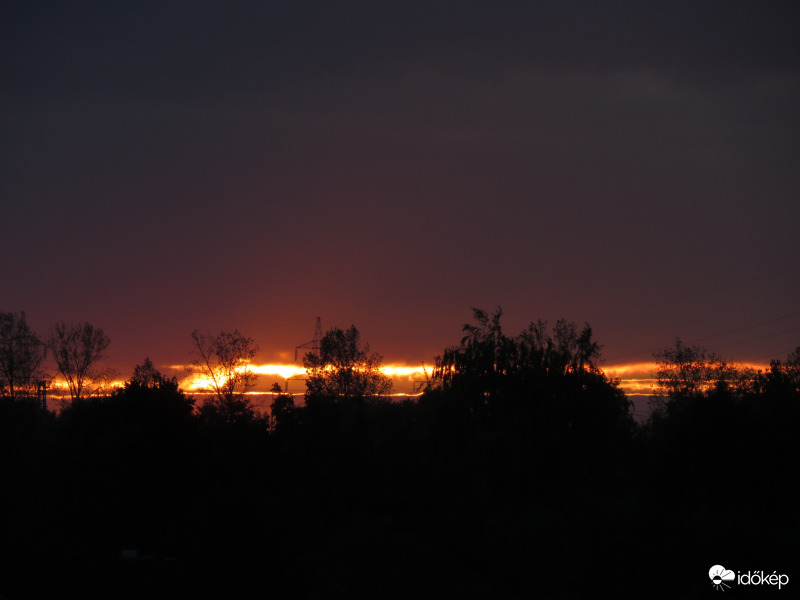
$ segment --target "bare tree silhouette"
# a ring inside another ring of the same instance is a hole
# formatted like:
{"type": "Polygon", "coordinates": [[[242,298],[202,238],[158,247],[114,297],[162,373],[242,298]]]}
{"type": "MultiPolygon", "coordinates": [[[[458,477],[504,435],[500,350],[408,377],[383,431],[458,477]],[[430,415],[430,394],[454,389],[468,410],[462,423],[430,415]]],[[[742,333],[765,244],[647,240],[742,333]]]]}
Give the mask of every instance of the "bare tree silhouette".
{"type": "Polygon", "coordinates": [[[73,400],[81,399],[85,394],[87,384],[93,380],[106,382],[109,372],[102,373],[93,369],[94,364],[105,357],[104,353],[110,344],[110,339],[101,328],[97,328],[87,322],[73,325],[68,325],[60,321],[53,328],[49,337],[47,345],[56,363],[58,373],[62,375],[66,381],[70,395],[73,400]]]}
{"type": "Polygon", "coordinates": [[[16,313],[8,313],[2,312],[0,316],[0,395],[15,398],[20,395],[29,395],[34,389],[35,381],[40,375],[46,356],[47,347],[28,326],[24,312],[16,313]]]}
{"type": "Polygon", "coordinates": [[[254,410],[246,395],[257,383],[258,377],[252,370],[250,365],[259,349],[254,340],[243,335],[236,330],[232,332],[222,332],[216,335],[202,333],[195,329],[192,334],[194,358],[187,370],[192,374],[201,376],[206,381],[201,391],[212,393],[213,397],[206,400],[200,408],[201,414],[220,417],[227,422],[251,418],[254,414],[254,410]]]}

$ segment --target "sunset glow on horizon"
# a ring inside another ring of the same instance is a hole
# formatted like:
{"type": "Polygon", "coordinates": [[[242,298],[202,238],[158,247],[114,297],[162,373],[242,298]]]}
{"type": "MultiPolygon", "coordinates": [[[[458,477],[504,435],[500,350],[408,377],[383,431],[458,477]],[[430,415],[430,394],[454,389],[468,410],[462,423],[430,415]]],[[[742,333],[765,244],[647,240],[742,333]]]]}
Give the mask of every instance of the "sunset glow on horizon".
{"type": "MultiPolygon", "coordinates": [[[[618,379],[620,387],[626,394],[651,395],[657,382],[655,376],[656,364],[652,362],[639,362],[605,366],[600,368],[609,379],[618,379]]],[[[381,371],[392,379],[394,386],[394,395],[417,394],[421,386],[431,375],[433,368],[421,365],[417,366],[400,363],[390,363],[381,367],[381,371]]],[[[249,367],[253,372],[261,376],[255,393],[266,393],[273,382],[281,383],[283,388],[289,382],[303,382],[307,370],[303,367],[290,364],[262,364],[249,367]],[[285,381],[281,382],[268,376],[277,376],[285,381]]],[[[189,392],[196,392],[209,388],[209,381],[205,377],[198,375],[189,375],[180,380],[183,388],[189,392]]],[[[761,370],[768,369],[768,365],[745,364],[740,366],[761,370]]],[[[186,369],[181,365],[171,365],[170,369],[186,369]]],[[[291,391],[294,395],[301,392],[291,391]]]]}
{"type": "MultiPolygon", "coordinates": [[[[655,376],[656,362],[637,362],[604,366],[600,368],[609,379],[618,379],[620,388],[628,395],[652,395],[657,382],[655,376]]],[[[399,363],[390,363],[381,367],[381,371],[393,380],[395,395],[413,394],[419,392],[420,386],[431,376],[432,368],[421,364],[417,366],[399,363]]],[[[259,380],[258,389],[255,393],[265,393],[276,380],[269,378],[270,374],[284,379],[284,384],[290,381],[303,382],[307,369],[296,365],[286,364],[263,364],[250,366],[253,372],[264,377],[259,380]]],[[[188,391],[196,391],[209,387],[204,378],[194,375],[181,379],[181,385],[188,391]]],[[[751,369],[755,371],[763,371],[769,368],[769,364],[743,363],[736,363],[737,367],[751,369]]],[[[178,365],[170,368],[183,368],[178,365]]],[[[300,393],[294,390],[294,394],[300,393]]]]}
{"type": "MultiPolygon", "coordinates": [[[[628,395],[653,395],[657,382],[655,375],[657,366],[655,362],[636,362],[610,365],[601,367],[602,372],[611,380],[618,380],[620,388],[628,395]]],[[[257,387],[249,393],[256,394],[267,394],[272,383],[279,383],[285,393],[291,381],[300,387],[288,391],[293,395],[304,394],[306,369],[295,364],[269,363],[251,365],[249,370],[260,376],[257,387]]],[[[393,391],[391,395],[399,396],[418,395],[423,388],[423,384],[431,377],[433,368],[422,364],[418,366],[401,363],[391,363],[382,366],[380,370],[393,380],[393,391]]],[[[203,393],[211,388],[211,380],[206,376],[199,374],[178,377],[180,387],[188,393],[203,393]]],[[[55,377],[50,381],[49,390],[57,395],[66,395],[70,389],[62,377],[55,377]]],[[[737,368],[763,372],[769,369],[769,364],[759,363],[734,363],[737,368]]],[[[108,391],[123,387],[127,381],[115,380],[104,385],[102,389],[108,391]]],[[[173,364],[164,366],[165,371],[186,371],[186,365],[173,364]]]]}

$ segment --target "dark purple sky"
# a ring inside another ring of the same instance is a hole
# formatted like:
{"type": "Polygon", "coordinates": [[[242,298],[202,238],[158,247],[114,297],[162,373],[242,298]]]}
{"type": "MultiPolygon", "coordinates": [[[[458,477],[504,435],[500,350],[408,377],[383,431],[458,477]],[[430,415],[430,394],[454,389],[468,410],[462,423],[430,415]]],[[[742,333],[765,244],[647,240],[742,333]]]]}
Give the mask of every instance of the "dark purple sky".
{"type": "Polygon", "coordinates": [[[428,361],[458,339],[473,307],[503,307],[509,334],[538,318],[592,323],[608,363],[644,360],[679,336],[737,360],[783,358],[800,343],[800,5],[797,1],[584,2],[329,2],[193,2],[4,2],[0,11],[0,187],[2,205],[0,311],[26,311],[30,324],[42,333],[56,320],[92,322],[111,335],[110,360],[126,374],[148,354],[158,365],[187,362],[191,330],[239,330],[260,342],[264,363],[293,357],[294,347],[311,339],[317,315],[325,327],[355,325],[386,361],[428,361]]]}

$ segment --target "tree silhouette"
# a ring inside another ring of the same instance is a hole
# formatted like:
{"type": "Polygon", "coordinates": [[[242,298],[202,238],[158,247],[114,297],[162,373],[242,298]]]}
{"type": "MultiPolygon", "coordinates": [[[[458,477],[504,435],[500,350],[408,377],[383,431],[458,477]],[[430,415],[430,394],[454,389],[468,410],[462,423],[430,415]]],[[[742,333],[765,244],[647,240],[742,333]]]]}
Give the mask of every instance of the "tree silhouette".
{"type": "Polygon", "coordinates": [[[308,352],[305,356],[303,362],[307,372],[307,399],[360,400],[374,400],[390,392],[392,388],[392,380],[381,372],[382,355],[370,352],[369,344],[361,343],[359,330],[353,325],[346,331],[339,328],[332,328],[321,338],[319,352],[308,352]]]}
{"type": "Polygon", "coordinates": [[[797,401],[800,397],[800,346],[791,354],[783,361],[777,359],[771,360],[769,370],[765,373],[758,376],[755,381],[755,389],[760,393],[772,398],[779,398],[797,401]]]}
{"type": "Polygon", "coordinates": [[[136,366],[130,380],[112,394],[110,402],[125,407],[126,422],[138,421],[150,428],[169,426],[178,423],[185,425],[192,418],[194,402],[192,398],[186,396],[180,388],[176,377],[167,378],[155,368],[148,356],[142,364],[136,366]]]}
{"type": "MultiPolygon", "coordinates": [[[[563,417],[567,396],[579,388],[584,390],[617,387],[614,383],[607,380],[598,367],[600,347],[593,337],[592,329],[587,324],[580,332],[574,324],[561,319],[550,332],[546,322],[540,320],[531,324],[516,337],[504,335],[500,322],[502,312],[499,308],[491,315],[480,309],[472,309],[476,324],[466,324],[462,327],[465,334],[459,345],[446,348],[443,354],[437,358],[428,394],[443,392],[460,399],[474,417],[513,417],[520,410],[531,410],[536,403],[540,410],[557,408],[563,417]],[[543,398],[561,397],[559,407],[546,407],[543,398]]],[[[611,394],[618,399],[612,402],[615,407],[611,412],[627,413],[625,402],[619,401],[621,394],[616,390],[611,394]]]]}
{"type": "Polygon", "coordinates": [[[189,373],[198,375],[205,380],[205,386],[199,390],[214,394],[214,397],[207,399],[200,408],[201,415],[214,419],[219,418],[229,423],[251,419],[256,412],[245,394],[257,384],[258,377],[251,369],[250,365],[259,349],[254,340],[244,336],[236,330],[232,332],[222,332],[217,335],[204,334],[195,329],[192,334],[194,359],[188,368],[189,373]]]}
{"type": "Polygon", "coordinates": [[[740,395],[751,387],[755,374],[752,370],[738,367],[728,362],[716,354],[696,345],[688,346],[678,337],[674,345],[655,354],[657,385],[653,402],[656,412],[662,412],[669,409],[669,403],[686,401],[706,396],[713,391],[727,391],[740,395]]]}
{"type": "Polygon", "coordinates": [[[280,431],[282,432],[296,424],[297,417],[296,415],[297,409],[295,406],[293,397],[289,394],[284,393],[279,383],[275,382],[271,387],[271,391],[274,395],[270,408],[271,424],[273,431],[280,431]]]}
{"type": "Polygon", "coordinates": [[[34,380],[38,378],[41,374],[40,370],[46,357],[46,346],[27,325],[25,313],[8,313],[2,312],[0,316],[0,396],[6,396],[15,399],[19,394],[28,395],[33,391],[34,380]]]}
{"type": "Polygon", "coordinates": [[[104,353],[110,344],[110,340],[103,330],[88,323],[69,325],[59,321],[53,328],[49,337],[47,345],[56,363],[58,373],[62,375],[66,381],[71,398],[75,400],[82,398],[88,382],[94,379],[101,379],[104,374],[98,372],[92,369],[93,365],[104,357],[104,353]]]}

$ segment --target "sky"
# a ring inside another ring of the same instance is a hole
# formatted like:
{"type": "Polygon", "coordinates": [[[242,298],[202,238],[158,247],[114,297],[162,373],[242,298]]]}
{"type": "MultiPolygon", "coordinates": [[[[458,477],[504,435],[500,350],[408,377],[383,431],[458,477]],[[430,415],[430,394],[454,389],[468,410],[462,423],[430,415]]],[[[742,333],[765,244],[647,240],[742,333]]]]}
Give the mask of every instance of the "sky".
{"type": "Polygon", "coordinates": [[[591,324],[608,364],[644,361],[679,337],[735,360],[768,362],[800,347],[800,37],[800,3],[793,1],[543,2],[417,1],[388,2],[274,1],[11,2],[0,9],[0,311],[25,311],[30,325],[43,336],[54,322],[91,322],[109,334],[108,362],[127,374],[146,357],[163,366],[189,362],[192,331],[239,331],[257,341],[262,363],[294,362],[295,347],[312,339],[317,316],[324,328],[357,326],[369,346],[391,363],[428,364],[447,346],[457,344],[474,308],[502,308],[505,331],[513,335],[537,319],[591,324]]]}

